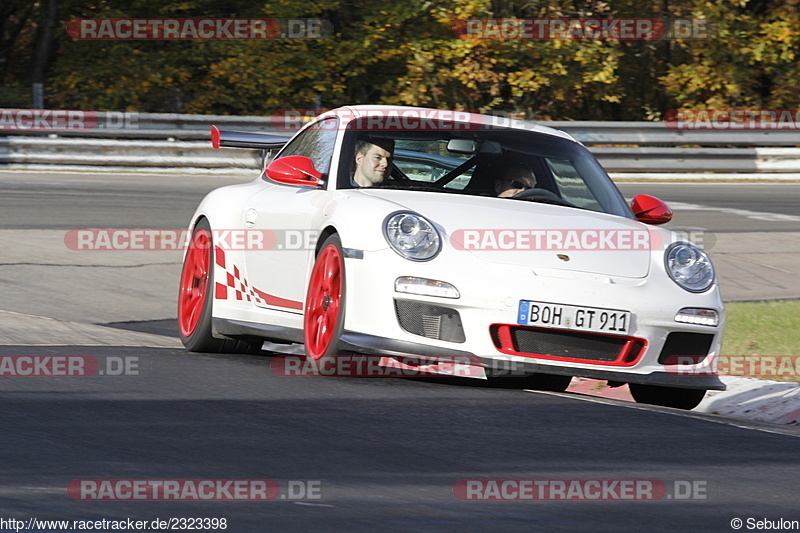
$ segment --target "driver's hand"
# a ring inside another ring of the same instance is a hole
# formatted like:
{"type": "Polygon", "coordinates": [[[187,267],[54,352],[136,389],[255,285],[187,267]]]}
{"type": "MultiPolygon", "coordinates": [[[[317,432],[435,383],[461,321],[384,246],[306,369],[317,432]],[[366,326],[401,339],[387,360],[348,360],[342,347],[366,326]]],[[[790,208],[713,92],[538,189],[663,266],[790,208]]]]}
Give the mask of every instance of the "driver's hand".
{"type": "Polygon", "coordinates": [[[511,188],[513,189],[508,189],[500,193],[498,196],[499,197],[503,198],[512,197],[517,194],[528,189],[522,188],[511,188]]]}

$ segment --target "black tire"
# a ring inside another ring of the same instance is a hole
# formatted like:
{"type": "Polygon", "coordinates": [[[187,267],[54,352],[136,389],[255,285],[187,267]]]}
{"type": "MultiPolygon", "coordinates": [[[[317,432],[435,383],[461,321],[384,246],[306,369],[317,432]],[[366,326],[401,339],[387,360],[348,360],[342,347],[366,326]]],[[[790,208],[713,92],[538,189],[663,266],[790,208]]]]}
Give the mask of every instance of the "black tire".
{"type": "Polygon", "coordinates": [[[343,247],[339,236],[335,232],[325,239],[319,249],[309,282],[304,310],[304,338],[307,356],[318,361],[332,360],[342,353],[339,342],[343,328],[345,315],[346,287],[343,247]],[[337,270],[335,286],[328,286],[323,281],[326,267],[335,267],[337,270]]]}
{"type": "Polygon", "coordinates": [[[179,285],[178,306],[178,327],[180,339],[185,347],[192,352],[215,353],[259,353],[262,342],[255,340],[251,342],[243,340],[215,338],[212,334],[212,311],[214,292],[214,250],[211,228],[207,219],[203,218],[196,224],[185,256],[179,285]]]}
{"type": "Polygon", "coordinates": [[[661,386],[630,383],[629,388],[631,394],[635,401],[639,403],[669,407],[686,410],[691,410],[698,406],[703,399],[707,391],[702,389],[689,389],[661,386]]]}
{"type": "Polygon", "coordinates": [[[564,392],[569,386],[573,377],[571,376],[558,375],[536,373],[525,377],[525,382],[526,388],[545,391],[560,392],[564,392]]]}

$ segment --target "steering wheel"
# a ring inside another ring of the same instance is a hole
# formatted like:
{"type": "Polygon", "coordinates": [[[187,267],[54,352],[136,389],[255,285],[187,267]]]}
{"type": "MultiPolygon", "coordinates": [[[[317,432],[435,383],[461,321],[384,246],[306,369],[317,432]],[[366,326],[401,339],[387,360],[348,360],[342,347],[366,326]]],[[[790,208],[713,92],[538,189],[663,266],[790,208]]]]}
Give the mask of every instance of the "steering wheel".
{"type": "Polygon", "coordinates": [[[578,207],[547,189],[537,188],[531,188],[519,192],[510,198],[530,201],[553,204],[571,207],[578,207]]]}

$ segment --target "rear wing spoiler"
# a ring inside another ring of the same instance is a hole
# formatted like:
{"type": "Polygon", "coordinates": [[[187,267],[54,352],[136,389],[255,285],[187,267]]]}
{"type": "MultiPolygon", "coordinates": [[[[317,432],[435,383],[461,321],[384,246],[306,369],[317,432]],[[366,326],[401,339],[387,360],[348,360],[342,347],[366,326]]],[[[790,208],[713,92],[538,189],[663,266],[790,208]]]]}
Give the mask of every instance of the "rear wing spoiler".
{"type": "Polygon", "coordinates": [[[216,126],[212,126],[210,133],[212,147],[216,149],[223,147],[268,150],[281,149],[292,137],[250,132],[244,132],[219,130],[216,126]]]}

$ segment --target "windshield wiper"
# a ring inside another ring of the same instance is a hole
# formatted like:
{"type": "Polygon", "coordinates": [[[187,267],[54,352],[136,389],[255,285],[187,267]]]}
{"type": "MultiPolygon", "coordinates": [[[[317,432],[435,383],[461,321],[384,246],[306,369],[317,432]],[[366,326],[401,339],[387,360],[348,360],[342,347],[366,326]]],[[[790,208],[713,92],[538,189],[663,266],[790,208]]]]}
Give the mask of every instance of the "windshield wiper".
{"type": "Polygon", "coordinates": [[[550,198],[519,198],[509,197],[512,199],[531,202],[562,206],[567,207],[579,209],[586,209],[571,203],[565,200],[558,200],[550,198]]]}
{"type": "Polygon", "coordinates": [[[536,188],[531,188],[520,192],[515,195],[510,197],[511,199],[535,202],[582,209],[578,206],[564,199],[560,196],[546,189],[536,188]]]}

